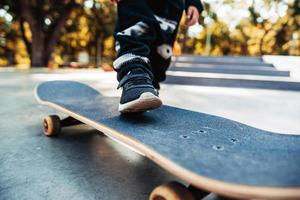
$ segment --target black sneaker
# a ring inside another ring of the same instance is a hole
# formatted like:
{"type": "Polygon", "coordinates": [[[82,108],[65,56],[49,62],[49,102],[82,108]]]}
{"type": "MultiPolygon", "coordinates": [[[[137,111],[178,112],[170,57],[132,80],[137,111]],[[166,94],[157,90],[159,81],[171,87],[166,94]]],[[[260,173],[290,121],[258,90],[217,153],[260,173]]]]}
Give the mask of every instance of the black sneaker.
{"type": "Polygon", "coordinates": [[[118,88],[122,87],[123,89],[121,99],[120,98],[119,111],[122,113],[135,113],[142,112],[154,109],[159,107],[162,105],[162,101],[159,98],[155,89],[152,84],[152,80],[149,74],[142,69],[133,69],[126,75],[122,79],[119,84],[118,88]]]}

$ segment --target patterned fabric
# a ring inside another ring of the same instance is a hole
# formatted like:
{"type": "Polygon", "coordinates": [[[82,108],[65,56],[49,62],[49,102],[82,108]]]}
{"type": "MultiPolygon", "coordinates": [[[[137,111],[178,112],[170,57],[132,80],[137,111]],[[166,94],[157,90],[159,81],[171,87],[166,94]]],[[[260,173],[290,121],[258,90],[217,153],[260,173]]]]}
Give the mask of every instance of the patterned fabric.
{"type": "Polygon", "coordinates": [[[154,77],[153,84],[158,85],[159,82],[165,80],[165,72],[168,68],[171,61],[172,49],[177,33],[179,21],[180,21],[184,10],[187,5],[197,5],[197,9],[201,3],[197,0],[190,0],[185,2],[184,0],[162,0],[158,1],[150,0],[139,0],[137,1],[129,0],[118,2],[118,20],[115,32],[116,48],[118,55],[118,57],[114,63],[114,68],[117,72],[119,82],[132,68],[143,68],[153,73],[154,77]]]}
{"type": "Polygon", "coordinates": [[[143,63],[147,63],[146,64],[150,62],[148,58],[146,57],[136,55],[129,53],[127,54],[125,54],[119,57],[114,61],[113,65],[116,70],[120,69],[122,65],[126,65],[128,63],[132,63],[136,61],[143,63]]]}

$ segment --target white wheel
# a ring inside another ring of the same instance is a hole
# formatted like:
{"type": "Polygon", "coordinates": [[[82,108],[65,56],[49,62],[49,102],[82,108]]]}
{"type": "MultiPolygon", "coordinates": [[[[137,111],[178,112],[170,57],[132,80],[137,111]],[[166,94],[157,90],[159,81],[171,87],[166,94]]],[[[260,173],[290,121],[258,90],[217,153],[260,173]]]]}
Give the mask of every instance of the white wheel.
{"type": "Polygon", "coordinates": [[[169,182],[171,183],[164,184],[159,186],[154,189],[150,195],[150,196],[149,200],[195,200],[195,199],[190,191],[183,185],[177,182],[169,182]]]}
{"type": "Polygon", "coordinates": [[[49,115],[51,116],[46,116],[43,121],[43,125],[44,133],[46,136],[50,137],[59,135],[61,130],[60,118],[58,116],[54,115],[49,115]]]}

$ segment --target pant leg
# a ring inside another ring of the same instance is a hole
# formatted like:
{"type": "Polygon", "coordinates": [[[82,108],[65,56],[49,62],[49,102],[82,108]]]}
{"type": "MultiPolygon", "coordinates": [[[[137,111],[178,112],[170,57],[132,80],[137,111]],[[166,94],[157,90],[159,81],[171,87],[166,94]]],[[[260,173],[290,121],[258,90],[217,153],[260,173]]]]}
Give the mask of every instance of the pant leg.
{"type": "Polygon", "coordinates": [[[118,57],[114,62],[114,68],[117,72],[118,76],[117,77],[119,81],[127,72],[133,68],[142,68],[146,71],[152,76],[152,71],[149,58],[151,51],[151,46],[154,42],[158,36],[160,32],[160,27],[158,22],[155,17],[151,8],[146,0],[122,0],[118,5],[118,20],[114,36],[115,36],[117,53],[118,53],[118,57]]]}
{"type": "MultiPolygon", "coordinates": [[[[155,42],[151,45],[150,62],[152,67],[152,71],[154,75],[153,85],[157,88],[159,88],[159,82],[166,80],[166,72],[171,62],[172,53],[172,49],[177,35],[179,25],[182,15],[185,6],[182,0],[167,0],[166,5],[162,7],[158,4],[153,3],[151,6],[156,18],[160,25],[160,37],[157,37],[155,42]]],[[[155,2],[157,1],[150,0],[149,1],[155,2]]]]}

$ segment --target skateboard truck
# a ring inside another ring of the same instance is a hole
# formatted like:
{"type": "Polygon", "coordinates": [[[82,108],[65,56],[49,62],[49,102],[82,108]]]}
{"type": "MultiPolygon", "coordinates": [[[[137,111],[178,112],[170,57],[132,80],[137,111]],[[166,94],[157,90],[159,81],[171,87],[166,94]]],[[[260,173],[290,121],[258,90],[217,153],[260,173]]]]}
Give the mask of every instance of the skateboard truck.
{"type": "Polygon", "coordinates": [[[201,199],[210,194],[210,193],[203,190],[197,188],[191,185],[187,187],[179,182],[173,181],[158,186],[151,192],[149,200],[169,200],[173,199],[180,200],[190,200],[201,199]]]}
{"type": "Polygon", "coordinates": [[[84,123],[80,121],[75,119],[75,118],[69,116],[61,120],[58,115],[48,115],[50,116],[46,116],[43,121],[43,126],[44,134],[49,137],[57,136],[60,134],[61,130],[61,128],[66,127],[82,124],[84,123]]]}

